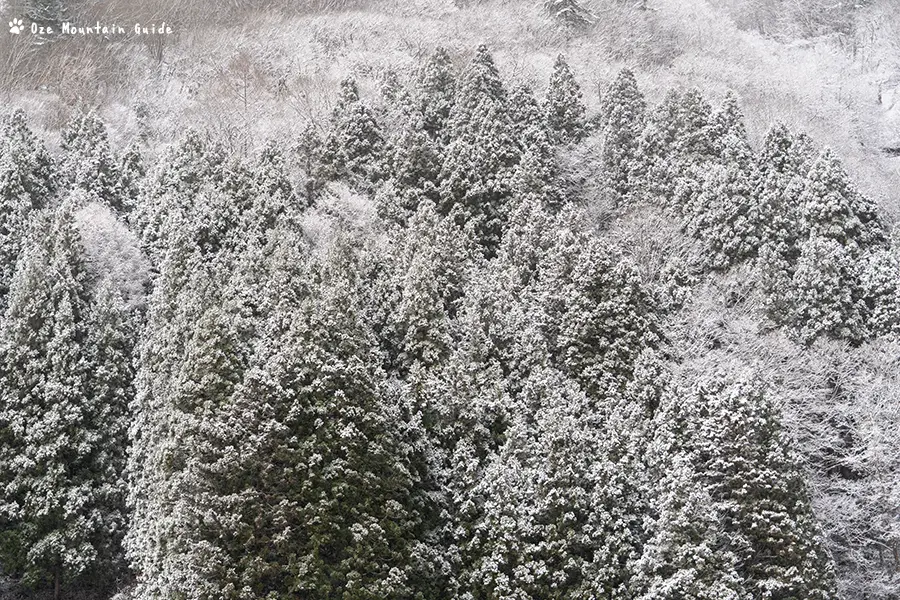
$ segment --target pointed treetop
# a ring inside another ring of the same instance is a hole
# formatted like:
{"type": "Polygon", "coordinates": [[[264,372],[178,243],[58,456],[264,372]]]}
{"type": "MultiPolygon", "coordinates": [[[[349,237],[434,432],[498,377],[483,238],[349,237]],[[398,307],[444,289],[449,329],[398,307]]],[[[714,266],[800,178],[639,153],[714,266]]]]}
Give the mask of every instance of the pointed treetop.
{"type": "Polygon", "coordinates": [[[509,98],[509,107],[512,123],[516,131],[520,134],[530,129],[539,129],[544,127],[544,116],[541,111],[540,106],[531,88],[526,84],[518,84],[511,90],[509,98]]]}
{"type": "Polygon", "coordinates": [[[426,61],[418,73],[416,85],[420,94],[432,94],[442,92],[452,94],[455,83],[455,78],[452,60],[447,50],[439,46],[435,51],[426,61]]]}
{"type": "Polygon", "coordinates": [[[85,139],[100,138],[106,142],[107,136],[106,128],[102,120],[98,116],[94,110],[90,110],[76,115],[70,120],[62,134],[64,145],[72,146],[85,139]]]}
{"type": "Polygon", "coordinates": [[[54,162],[41,141],[29,128],[26,115],[21,109],[17,109],[5,117],[2,124],[2,134],[0,134],[0,156],[7,156],[10,165],[19,172],[16,178],[29,196],[33,207],[38,208],[49,204],[57,188],[54,162]]]}
{"type": "Polygon", "coordinates": [[[195,190],[207,180],[221,180],[224,157],[219,146],[215,144],[211,144],[195,129],[189,128],[184,137],[172,147],[168,151],[162,162],[161,168],[157,169],[157,184],[166,189],[172,189],[180,191],[195,190]]]}
{"type": "Polygon", "coordinates": [[[434,138],[445,139],[447,134],[443,131],[453,105],[457,85],[456,76],[450,55],[444,47],[439,47],[427,60],[418,74],[415,93],[418,109],[422,116],[425,130],[434,138]]]}
{"type": "Polygon", "coordinates": [[[494,66],[494,64],[492,56],[487,45],[482,43],[476,49],[476,53],[473,62],[484,66],[490,68],[494,66]]]}
{"type": "Polygon", "coordinates": [[[746,138],[747,134],[744,122],[744,116],[735,93],[729,90],[726,94],[722,104],[714,116],[714,120],[718,130],[718,134],[723,136],[730,133],[740,137],[746,138]]]}
{"type": "Polygon", "coordinates": [[[653,119],[658,126],[664,146],[677,149],[682,153],[703,152],[702,144],[705,140],[708,144],[708,132],[709,121],[712,110],[710,106],[702,96],[698,90],[694,89],[683,92],[672,88],[667,93],[662,102],[654,111],[653,119]]]}
{"type": "Polygon", "coordinates": [[[470,113],[480,104],[487,101],[503,103],[507,96],[498,70],[486,45],[479,45],[475,55],[464,72],[459,85],[453,110],[453,114],[470,113]]]}
{"type": "Polygon", "coordinates": [[[422,72],[423,80],[425,75],[432,74],[439,72],[443,72],[452,68],[452,59],[447,49],[439,45],[426,61],[425,66],[422,72]]]}
{"type": "Polygon", "coordinates": [[[6,116],[3,121],[3,140],[7,143],[14,141],[14,140],[32,142],[34,141],[34,136],[29,129],[26,114],[21,108],[17,108],[6,116]]]}
{"type": "Polygon", "coordinates": [[[556,60],[550,80],[545,106],[548,127],[554,134],[557,140],[563,143],[576,141],[584,135],[586,110],[583,100],[582,92],[572,72],[563,55],[559,55],[556,60]]]}
{"type": "Polygon", "coordinates": [[[805,186],[800,198],[803,205],[803,215],[811,235],[817,235],[832,239],[855,250],[862,249],[884,242],[885,234],[874,203],[858,191],[851,181],[840,161],[827,146],[819,155],[811,167],[805,179],[805,186]]]}
{"type": "Polygon", "coordinates": [[[643,95],[640,91],[634,74],[629,68],[622,68],[607,89],[601,100],[601,118],[605,119],[609,118],[610,113],[620,107],[627,107],[631,109],[633,117],[640,117],[646,109],[646,102],[643,95]]]}
{"type": "Polygon", "coordinates": [[[323,145],[321,157],[323,174],[333,180],[349,176],[355,179],[355,184],[365,185],[365,182],[373,182],[383,177],[383,160],[384,140],[381,126],[370,109],[360,99],[359,90],[355,80],[351,77],[344,80],[341,84],[340,98],[332,114],[331,126],[323,145]]]}
{"type": "Polygon", "coordinates": [[[595,22],[597,17],[583,7],[580,3],[575,0],[545,0],[544,7],[550,16],[562,22],[563,24],[574,27],[585,27],[595,22]]]}
{"type": "Polygon", "coordinates": [[[793,151],[794,137],[786,125],[780,121],[776,121],[766,134],[760,151],[758,161],[761,168],[766,171],[775,171],[781,173],[791,173],[795,171],[797,166],[793,158],[793,151]]]}
{"type": "Polygon", "coordinates": [[[339,94],[335,111],[344,108],[360,100],[360,95],[358,85],[355,79],[351,75],[341,81],[339,85],[339,94]]]}

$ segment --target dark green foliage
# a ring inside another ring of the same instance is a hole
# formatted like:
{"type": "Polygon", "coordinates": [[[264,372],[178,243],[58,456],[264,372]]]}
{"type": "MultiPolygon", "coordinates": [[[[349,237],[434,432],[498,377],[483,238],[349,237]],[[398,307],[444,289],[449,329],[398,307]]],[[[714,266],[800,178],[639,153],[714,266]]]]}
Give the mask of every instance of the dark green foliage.
{"type": "Polygon", "coordinates": [[[127,212],[129,199],[120,195],[119,183],[121,175],[111,153],[107,132],[104,124],[94,113],[90,112],[75,116],[68,124],[62,135],[62,147],[64,155],[60,170],[68,185],[82,189],[91,196],[95,197],[119,213],[127,212]]]}
{"type": "Polygon", "coordinates": [[[24,113],[16,110],[4,119],[0,141],[0,307],[4,307],[16,263],[22,251],[30,220],[34,211],[48,205],[55,191],[53,163],[43,146],[28,129],[24,113]]]}
{"type": "Polygon", "coordinates": [[[632,72],[624,68],[617,76],[603,95],[598,127],[603,139],[601,154],[601,163],[615,206],[624,202],[637,190],[639,184],[633,178],[641,170],[636,162],[638,158],[638,144],[645,122],[646,103],[632,72]]]}
{"type": "Polygon", "coordinates": [[[854,187],[840,163],[830,150],[826,148],[814,162],[805,177],[804,189],[799,198],[802,205],[802,215],[809,235],[829,238],[848,248],[855,253],[862,249],[870,248],[885,241],[884,229],[877,216],[875,205],[854,187]]]}
{"type": "MultiPolygon", "coordinates": [[[[466,116],[477,109],[482,103],[497,103],[505,105],[506,93],[498,71],[487,46],[480,45],[457,85],[453,106],[450,113],[449,124],[455,132],[466,130],[466,116]]],[[[476,128],[477,123],[470,126],[476,128]]]]}
{"type": "Polygon", "coordinates": [[[680,211],[698,187],[697,180],[705,162],[717,158],[711,107],[696,89],[682,93],[673,89],[652,113],[639,141],[638,154],[633,179],[642,183],[642,192],[650,200],[673,206],[680,211]]]}
{"type": "Polygon", "coordinates": [[[723,518],[704,483],[684,456],[676,456],[664,478],[659,484],[661,500],[652,535],[644,547],[641,558],[637,564],[636,587],[641,592],[636,596],[641,600],[668,600],[678,598],[689,598],[699,600],[747,600],[749,596],[737,571],[738,559],[730,548],[723,518]]]}
{"type": "Polygon", "coordinates": [[[143,158],[136,145],[130,145],[125,152],[119,159],[117,168],[118,178],[114,195],[119,205],[119,209],[126,217],[131,215],[137,204],[140,192],[140,185],[146,174],[143,158]]]}
{"type": "Polygon", "coordinates": [[[379,210],[386,218],[404,224],[424,201],[435,203],[439,201],[439,181],[441,165],[439,142],[428,133],[421,117],[414,113],[407,116],[399,126],[397,133],[391,138],[390,149],[387,161],[390,175],[387,184],[381,192],[379,210]]]}
{"type": "Polygon", "coordinates": [[[811,144],[805,137],[791,137],[783,126],[776,126],[767,137],[760,163],[761,179],[757,205],[761,244],[760,261],[763,290],[766,294],[768,316],[777,323],[788,325],[800,340],[809,343],[821,335],[847,340],[857,345],[870,334],[865,322],[879,300],[869,295],[881,293],[863,287],[864,266],[858,261],[865,252],[875,250],[885,245],[885,233],[872,202],[857,191],[830,150],[824,149],[816,160],[811,160],[811,144]]]}
{"type": "Polygon", "coordinates": [[[321,158],[324,177],[331,179],[348,178],[361,184],[372,183],[381,179],[383,175],[382,154],[384,150],[384,140],[383,135],[374,115],[361,100],[356,82],[352,79],[346,79],[341,84],[340,96],[333,112],[330,129],[324,142],[321,158]]]}
{"type": "Polygon", "coordinates": [[[697,89],[690,89],[680,96],[675,106],[666,105],[665,120],[666,126],[673,136],[672,140],[673,144],[672,149],[683,159],[699,162],[716,156],[716,149],[714,141],[715,121],[711,106],[697,89]]]}
{"type": "Polygon", "coordinates": [[[668,479],[670,484],[658,490],[661,499],[659,516],[641,562],[641,580],[647,591],[640,598],[676,598],[681,596],[664,594],[667,587],[693,586],[690,597],[835,599],[833,567],[812,509],[805,481],[781,422],[781,415],[763,384],[753,377],[715,374],[691,383],[679,394],[666,395],[656,418],[658,426],[650,455],[659,476],[668,479]],[[694,570],[682,570],[685,559],[694,563],[694,570]],[[677,477],[683,481],[673,489],[670,477],[677,477]],[[690,523],[683,520],[687,511],[694,515],[690,523]],[[673,515],[669,510],[680,504],[683,508],[673,515]],[[707,553],[712,546],[718,550],[712,557],[707,553]],[[718,588],[720,596],[709,594],[718,588]],[[660,551],[669,552],[668,560],[660,551]]]}
{"type": "Polygon", "coordinates": [[[537,132],[548,130],[548,121],[530,87],[522,83],[513,88],[509,95],[508,103],[511,123],[516,139],[527,146],[529,142],[525,140],[523,136],[535,136],[537,132]]]}
{"type": "Polygon", "coordinates": [[[412,534],[417,526],[411,475],[404,463],[400,441],[388,423],[397,417],[368,362],[370,354],[366,347],[356,348],[351,329],[338,328],[334,319],[345,319],[334,312],[309,313],[302,309],[308,321],[289,333],[279,352],[267,361],[267,367],[249,380],[238,393],[236,418],[244,421],[247,408],[271,406],[256,446],[239,464],[239,472],[263,474],[251,491],[271,499],[274,510],[260,520],[251,513],[247,515],[255,529],[250,545],[237,546],[249,568],[263,576],[253,588],[260,595],[269,590],[284,590],[277,597],[289,598],[298,593],[314,597],[373,598],[388,596],[397,598],[412,597],[412,534]],[[284,536],[286,526],[295,534],[284,536]],[[327,333],[340,331],[340,338],[327,333]]]}
{"type": "Polygon", "coordinates": [[[748,140],[743,113],[740,108],[737,96],[729,90],[726,94],[722,104],[713,116],[713,128],[715,139],[718,141],[724,140],[725,136],[730,135],[744,141],[748,140]]]}
{"type": "Polygon", "coordinates": [[[168,534],[158,542],[181,553],[181,560],[148,571],[147,590],[165,597],[180,593],[189,598],[242,597],[293,598],[298,594],[316,598],[408,598],[432,585],[417,572],[417,550],[424,499],[417,494],[397,402],[383,382],[370,336],[358,314],[344,302],[359,295],[346,276],[347,263],[317,268],[310,278],[330,282],[296,305],[284,305],[269,316],[279,321],[290,315],[287,326],[249,355],[247,328],[232,302],[211,306],[197,324],[181,368],[180,389],[170,398],[178,418],[170,422],[193,443],[179,446],[185,458],[176,460],[160,493],[185,497],[175,520],[167,518],[168,534]]]}
{"type": "Polygon", "coordinates": [[[795,263],[788,263],[770,253],[764,253],[762,262],[764,291],[768,294],[767,302],[768,316],[777,323],[788,326],[801,341],[809,343],[821,335],[859,343],[869,335],[864,321],[867,312],[860,276],[860,266],[848,249],[831,238],[813,237],[800,243],[799,256],[795,263]]]}
{"type": "Polygon", "coordinates": [[[630,581],[627,565],[637,547],[638,516],[631,502],[637,500],[627,465],[614,463],[610,440],[603,432],[602,414],[573,382],[552,369],[537,369],[524,381],[522,395],[516,399],[516,413],[498,456],[487,469],[478,490],[484,495],[484,514],[475,530],[477,557],[471,572],[471,593],[477,598],[515,598],[523,593],[532,598],[551,598],[561,593],[572,598],[618,597],[627,593],[630,581]]]}
{"type": "Polygon", "coordinates": [[[441,172],[440,205],[442,214],[451,214],[459,224],[471,229],[487,255],[491,255],[499,243],[508,210],[508,202],[511,192],[513,170],[519,158],[519,149],[513,137],[506,94],[494,63],[485,46],[480,46],[472,62],[462,77],[450,117],[449,126],[451,140],[446,148],[441,172]]]}
{"type": "Polygon", "coordinates": [[[518,197],[535,196],[547,209],[558,210],[563,202],[555,151],[551,135],[539,105],[528,86],[521,85],[514,88],[510,95],[509,102],[513,128],[521,149],[521,157],[514,176],[513,187],[518,197]]]}
{"type": "Polygon", "coordinates": [[[862,264],[858,268],[862,296],[866,306],[866,323],[871,334],[875,336],[896,332],[900,329],[900,263],[893,248],[889,249],[879,248],[865,256],[862,264]]]}
{"type": "Polygon", "coordinates": [[[113,291],[101,289],[91,304],[71,202],[65,202],[37,226],[17,269],[2,326],[3,340],[0,354],[0,481],[5,491],[0,510],[0,554],[4,569],[36,587],[75,583],[109,586],[114,580],[122,557],[119,543],[124,527],[124,441],[130,389],[130,338],[125,310],[113,291]]]}
{"type": "Polygon", "coordinates": [[[449,54],[446,49],[438,47],[425,63],[419,73],[416,83],[415,93],[417,108],[422,117],[422,126],[432,139],[446,141],[448,133],[446,127],[454,103],[455,91],[457,82],[452,62],[449,54]]]}
{"type": "Polygon", "coordinates": [[[754,198],[758,176],[750,147],[746,139],[729,130],[720,140],[721,156],[720,162],[711,165],[702,178],[699,193],[692,197],[690,203],[684,207],[685,227],[688,232],[703,242],[707,251],[704,255],[705,266],[714,269],[723,269],[755,256],[761,244],[759,216],[754,198]]]}
{"type": "Polygon", "coordinates": [[[756,195],[760,243],[789,260],[797,257],[797,242],[802,233],[797,225],[802,222],[800,195],[803,187],[803,170],[802,155],[798,153],[796,139],[783,124],[776,123],[767,134],[757,158],[759,174],[759,182],[756,195]]]}
{"type": "Polygon", "coordinates": [[[313,127],[308,126],[301,133],[294,150],[303,174],[303,183],[297,189],[298,201],[305,207],[310,207],[314,205],[325,184],[325,176],[321,164],[322,140],[313,127]]]}
{"type": "Polygon", "coordinates": [[[225,179],[225,161],[220,147],[207,143],[195,130],[189,130],[183,139],[170,149],[147,179],[140,195],[133,219],[140,236],[142,245],[149,256],[156,264],[160,264],[169,248],[172,236],[192,209],[196,196],[205,185],[221,185],[225,179]]]}
{"type": "Polygon", "coordinates": [[[57,190],[55,166],[44,145],[29,129],[25,113],[16,109],[3,120],[3,152],[8,155],[18,169],[17,179],[20,181],[25,193],[29,195],[33,207],[38,208],[49,205],[53,195],[57,190]]]}
{"type": "Polygon", "coordinates": [[[782,430],[778,411],[757,382],[741,380],[734,382],[718,378],[698,385],[695,401],[702,411],[697,452],[697,468],[708,483],[711,496],[723,512],[725,532],[731,536],[734,550],[738,558],[738,571],[752,597],[834,599],[834,575],[828,554],[822,544],[821,534],[813,516],[806,486],[782,430]]]}
{"type": "Polygon", "coordinates": [[[562,230],[555,246],[549,251],[541,267],[541,298],[546,316],[543,323],[552,358],[562,371],[577,381],[590,396],[595,397],[618,390],[631,377],[634,360],[644,348],[651,347],[659,341],[652,308],[635,275],[625,263],[600,243],[562,230]]]}
{"type": "Polygon", "coordinates": [[[268,232],[280,225],[297,225],[303,207],[295,195],[293,187],[288,177],[284,156],[276,143],[270,141],[262,149],[249,176],[250,182],[248,192],[250,196],[249,205],[242,215],[242,223],[239,243],[264,244],[268,232]]]}
{"type": "Polygon", "coordinates": [[[581,89],[563,56],[559,55],[555,62],[545,102],[546,119],[548,128],[556,142],[567,143],[578,141],[585,134],[585,115],[586,109],[583,102],[581,89]]]}
{"type": "Polygon", "coordinates": [[[382,279],[373,288],[370,312],[378,336],[385,351],[386,367],[404,374],[415,368],[429,368],[437,365],[447,358],[454,343],[450,334],[450,319],[456,315],[467,276],[471,250],[467,247],[465,235],[450,219],[439,216],[431,203],[423,203],[410,219],[407,228],[399,234],[393,247],[387,252],[382,279]]]}

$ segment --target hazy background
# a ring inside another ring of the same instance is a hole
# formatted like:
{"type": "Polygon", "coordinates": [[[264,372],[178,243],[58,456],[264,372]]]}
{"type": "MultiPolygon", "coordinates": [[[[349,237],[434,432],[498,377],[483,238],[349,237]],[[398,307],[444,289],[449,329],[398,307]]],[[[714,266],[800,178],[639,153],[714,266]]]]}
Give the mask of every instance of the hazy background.
{"type": "MultiPolygon", "coordinates": [[[[447,46],[462,64],[478,43],[487,42],[507,80],[532,82],[541,94],[556,55],[562,51],[579,77],[590,109],[597,103],[598,93],[622,66],[634,68],[651,104],[669,87],[697,87],[713,100],[730,88],[738,93],[755,141],[776,118],[835,148],[864,190],[878,200],[891,222],[897,217],[898,159],[887,158],[881,148],[900,144],[900,16],[895,0],[866,0],[840,3],[824,0],[586,0],[581,4],[598,17],[594,26],[576,30],[561,28],[549,20],[541,2],[530,0],[302,0],[213,1],[209,0],[73,0],[64,3],[74,24],[116,23],[130,30],[135,23],[172,23],[172,36],[88,36],[37,44],[31,35],[0,34],[0,90],[4,104],[25,108],[35,129],[51,141],[76,108],[97,108],[117,146],[140,137],[151,155],[190,125],[222,140],[235,152],[250,152],[268,138],[287,140],[330,110],[340,80],[352,72],[368,96],[376,96],[381,81],[393,73],[401,78],[437,45],[447,46]]],[[[2,2],[0,13],[5,22],[25,11],[15,2],[2,2]]]]}

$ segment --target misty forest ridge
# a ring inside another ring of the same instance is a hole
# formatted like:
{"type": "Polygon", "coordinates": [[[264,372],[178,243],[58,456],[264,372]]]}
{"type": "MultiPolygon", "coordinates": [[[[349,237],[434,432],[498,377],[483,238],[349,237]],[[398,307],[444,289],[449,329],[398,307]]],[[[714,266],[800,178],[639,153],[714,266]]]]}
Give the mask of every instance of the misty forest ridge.
{"type": "Polygon", "coordinates": [[[3,109],[0,119],[0,598],[131,600],[898,600],[900,590],[900,241],[894,229],[900,203],[900,16],[890,0],[843,4],[773,0],[444,0],[152,2],[136,7],[123,0],[22,0],[0,3],[3,109]]]}

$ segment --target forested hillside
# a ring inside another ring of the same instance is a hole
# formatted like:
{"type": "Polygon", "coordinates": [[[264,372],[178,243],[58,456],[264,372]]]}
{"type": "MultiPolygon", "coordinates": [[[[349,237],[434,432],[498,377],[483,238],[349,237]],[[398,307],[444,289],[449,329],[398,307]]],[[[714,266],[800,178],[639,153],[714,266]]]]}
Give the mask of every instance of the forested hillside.
{"type": "MultiPolygon", "coordinates": [[[[243,104],[226,95],[218,100],[227,128],[171,106],[139,105],[125,118],[110,113],[115,94],[73,101],[60,132],[53,132],[38,91],[7,82],[12,101],[0,129],[0,596],[12,598],[426,600],[895,600],[900,598],[900,253],[893,226],[896,197],[870,194],[897,176],[886,162],[846,142],[847,118],[821,139],[796,126],[800,113],[760,107],[758,90],[706,94],[632,54],[596,89],[571,58],[601,47],[614,15],[574,2],[546,2],[538,13],[558,46],[542,79],[516,63],[509,47],[501,69],[494,44],[430,45],[407,64],[345,73],[322,111],[311,101],[291,114],[293,85],[253,107],[253,90],[268,80],[247,68],[243,104]],[[253,121],[268,114],[287,130],[253,121]]],[[[498,11],[515,20],[509,4],[456,7],[451,21],[498,11]]],[[[660,31],[667,21],[644,5],[635,31],[660,31]]],[[[47,65],[64,41],[49,40],[27,60],[47,65]]],[[[320,6],[299,18],[370,19],[320,6]]],[[[733,2],[729,9],[763,31],[766,16],[733,2]]]]}

